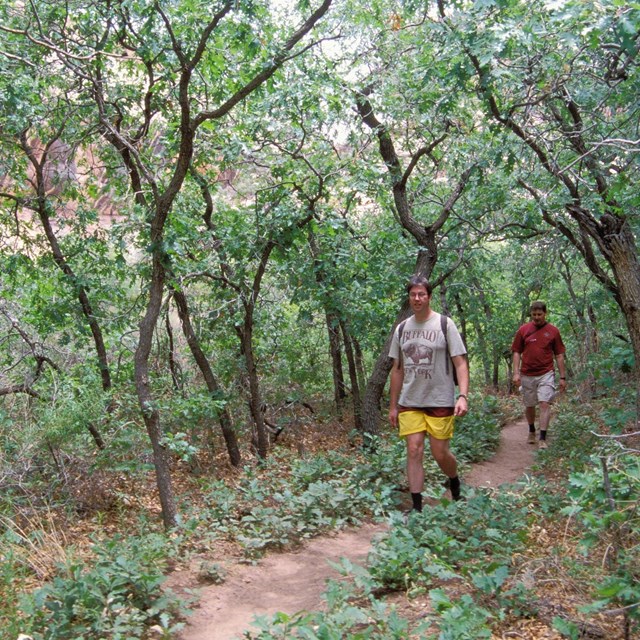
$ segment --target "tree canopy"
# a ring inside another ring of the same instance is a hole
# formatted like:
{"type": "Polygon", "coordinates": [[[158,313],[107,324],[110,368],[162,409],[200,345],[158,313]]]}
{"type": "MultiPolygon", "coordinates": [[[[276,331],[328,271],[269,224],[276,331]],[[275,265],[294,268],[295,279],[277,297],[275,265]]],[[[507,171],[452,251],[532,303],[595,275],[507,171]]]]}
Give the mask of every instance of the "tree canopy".
{"type": "Polygon", "coordinates": [[[640,399],[640,266],[638,262],[639,95],[638,66],[640,11],[634,3],[563,0],[534,3],[512,0],[409,2],[334,0],[281,3],[264,0],[5,2],[0,9],[0,223],[1,227],[0,388],[6,420],[24,412],[41,449],[65,450],[80,442],[118,458],[143,427],[148,437],[166,527],[179,519],[171,478],[171,456],[189,445],[204,456],[223,443],[232,466],[253,454],[264,461],[281,426],[270,419],[268,407],[328,399],[337,415],[349,414],[357,430],[374,435],[381,427],[391,329],[407,314],[402,285],[416,271],[434,282],[439,305],[455,317],[468,345],[475,387],[509,388],[511,338],[534,299],[545,299],[568,342],[571,373],[592,392],[602,383],[600,353],[617,354],[617,365],[635,374],[636,431],[640,399]]]}

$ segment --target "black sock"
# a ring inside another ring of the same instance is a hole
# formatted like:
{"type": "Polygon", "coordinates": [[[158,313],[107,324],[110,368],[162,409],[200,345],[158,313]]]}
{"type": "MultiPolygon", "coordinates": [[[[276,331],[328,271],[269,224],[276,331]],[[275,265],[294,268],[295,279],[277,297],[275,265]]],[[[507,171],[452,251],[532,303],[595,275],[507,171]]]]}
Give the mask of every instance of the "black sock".
{"type": "Polygon", "coordinates": [[[455,500],[459,500],[461,494],[460,487],[461,487],[459,478],[460,477],[456,476],[449,479],[449,487],[451,491],[452,497],[455,500]]]}
{"type": "Polygon", "coordinates": [[[416,493],[412,492],[411,494],[413,505],[413,510],[420,512],[422,511],[422,494],[420,493],[416,493]]]}
{"type": "Polygon", "coordinates": [[[535,433],[535,425],[533,424],[529,424],[529,432],[531,433],[535,433]]]}
{"type": "Polygon", "coordinates": [[[540,440],[542,441],[546,440],[546,434],[547,434],[546,430],[541,430],[540,433],[540,440]]]}

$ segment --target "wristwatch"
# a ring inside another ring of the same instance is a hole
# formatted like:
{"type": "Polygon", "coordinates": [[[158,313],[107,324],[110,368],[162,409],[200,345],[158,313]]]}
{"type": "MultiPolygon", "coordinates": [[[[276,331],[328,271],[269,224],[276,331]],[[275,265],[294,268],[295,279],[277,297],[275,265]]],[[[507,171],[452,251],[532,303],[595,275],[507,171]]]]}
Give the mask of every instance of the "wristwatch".
{"type": "Polygon", "coordinates": [[[463,399],[468,400],[468,398],[466,394],[460,394],[459,393],[458,398],[465,398],[463,399]]]}

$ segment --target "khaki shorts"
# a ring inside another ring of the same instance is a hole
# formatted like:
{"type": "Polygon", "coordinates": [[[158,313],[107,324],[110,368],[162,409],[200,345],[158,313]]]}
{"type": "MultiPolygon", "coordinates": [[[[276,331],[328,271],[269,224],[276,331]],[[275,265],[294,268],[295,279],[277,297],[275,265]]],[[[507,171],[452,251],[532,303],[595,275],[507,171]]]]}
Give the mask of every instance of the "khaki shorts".
{"type": "Polygon", "coordinates": [[[552,403],[556,395],[555,377],[554,370],[540,376],[521,376],[521,388],[524,407],[534,407],[540,402],[552,403]]]}
{"type": "Polygon", "coordinates": [[[453,415],[444,417],[435,417],[427,415],[424,411],[418,410],[413,411],[401,411],[398,416],[399,436],[404,437],[416,433],[425,432],[437,439],[442,440],[448,440],[452,438],[454,431],[454,425],[455,419],[453,415]]]}

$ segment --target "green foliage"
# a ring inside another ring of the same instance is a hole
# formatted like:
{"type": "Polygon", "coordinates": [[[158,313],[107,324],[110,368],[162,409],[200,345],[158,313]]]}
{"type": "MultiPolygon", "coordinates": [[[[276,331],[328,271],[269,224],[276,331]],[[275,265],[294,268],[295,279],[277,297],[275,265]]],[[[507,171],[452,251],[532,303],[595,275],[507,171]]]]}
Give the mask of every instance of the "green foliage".
{"type": "MultiPolygon", "coordinates": [[[[282,451],[257,468],[246,467],[241,480],[231,487],[219,481],[207,482],[207,508],[188,518],[175,541],[186,545],[194,536],[205,547],[221,537],[241,543],[246,561],[256,561],[266,550],[288,546],[324,530],[350,524],[371,513],[390,513],[390,533],[375,543],[367,570],[344,561],[337,567],[351,581],[331,583],[326,592],[328,611],[277,615],[271,620],[259,619],[248,637],[265,639],[295,637],[324,638],[409,638],[421,633],[438,633],[439,638],[461,639],[489,637],[493,625],[507,617],[535,615],[536,597],[517,563],[528,546],[530,523],[567,517],[581,522],[581,543],[590,556],[604,540],[617,541],[620,549],[606,574],[590,575],[594,602],[584,612],[629,605],[637,598],[637,526],[633,497],[637,494],[640,471],[634,458],[617,457],[609,461],[608,476],[612,489],[607,491],[603,469],[594,464],[570,475],[568,496],[553,494],[551,485],[534,479],[520,487],[519,493],[468,491],[466,503],[445,500],[404,521],[395,509],[394,491],[383,491],[403,474],[404,448],[395,437],[390,442],[372,440],[364,457],[360,451],[331,452],[302,459],[282,451]],[[429,595],[434,611],[420,622],[410,623],[385,603],[382,595],[390,589],[404,590],[410,598],[429,595]],[[453,598],[447,587],[452,584],[465,593],[453,598]]],[[[149,624],[159,624],[168,634],[175,622],[175,602],[159,595],[162,568],[169,549],[161,536],[115,540],[94,549],[97,561],[91,570],[72,560],[52,583],[37,593],[22,607],[35,630],[55,615],[60,624],[51,627],[57,635],[33,637],[67,638],[76,624],[92,630],[106,624],[114,637],[138,637],[149,624]],[[103,622],[98,622],[98,611],[107,606],[109,611],[103,622]]],[[[224,580],[224,571],[218,564],[201,568],[208,580],[224,580]]],[[[563,428],[571,430],[571,420],[582,424],[583,419],[567,410],[563,428]]],[[[493,421],[500,418],[492,399],[485,404],[493,421]]],[[[570,635],[572,624],[558,620],[555,627],[570,635]]],[[[573,457],[575,467],[583,457],[573,457]]]]}
{"type": "Polygon", "coordinates": [[[387,513],[389,509],[397,508],[399,501],[398,489],[404,486],[404,480],[406,460],[406,447],[404,442],[396,438],[386,442],[374,436],[365,436],[363,445],[366,458],[364,463],[353,468],[351,476],[352,490],[363,498],[366,503],[376,515],[387,513]]]}
{"type": "Polygon", "coordinates": [[[247,560],[257,560],[269,549],[287,547],[326,530],[337,529],[356,523],[369,514],[380,515],[396,509],[398,501],[397,486],[404,474],[404,452],[403,443],[394,438],[391,442],[378,441],[368,449],[366,460],[356,452],[329,452],[302,459],[292,458],[285,453],[275,455],[264,463],[258,474],[248,466],[234,493],[221,483],[214,483],[207,493],[208,510],[189,522],[188,527],[198,528],[200,536],[231,537],[240,542],[247,560]],[[289,470],[286,479],[282,474],[284,467],[289,470]],[[236,519],[233,515],[234,511],[240,514],[236,519]]]}
{"type": "Polygon", "coordinates": [[[471,463],[486,459],[491,453],[495,451],[499,443],[503,417],[497,398],[489,394],[473,392],[469,398],[469,413],[462,418],[457,418],[455,435],[451,446],[460,461],[471,463]]]}
{"type": "Polygon", "coordinates": [[[53,402],[36,408],[34,412],[42,432],[42,439],[55,447],[71,442],[81,436],[88,437],[88,425],[102,425],[109,398],[102,390],[96,373],[93,369],[89,370],[83,365],[72,371],[70,376],[66,376],[56,383],[56,392],[53,402]]]}
{"type": "Polygon", "coordinates": [[[444,591],[435,589],[430,592],[431,600],[438,614],[438,625],[441,630],[437,640],[472,640],[492,637],[492,633],[488,622],[493,616],[491,612],[478,606],[471,597],[465,594],[458,600],[453,603],[444,591]]]}
{"type": "Polygon", "coordinates": [[[621,375],[628,374],[633,370],[635,365],[634,361],[633,352],[629,345],[620,345],[618,344],[608,349],[605,357],[601,354],[593,354],[590,362],[592,373],[595,378],[602,386],[605,391],[609,391],[617,385],[621,375]]]}
{"type": "Polygon", "coordinates": [[[183,432],[174,433],[168,433],[160,439],[160,444],[164,447],[173,455],[184,462],[188,462],[194,458],[198,452],[198,448],[190,444],[187,434],[183,432]]]}
{"type": "MultiPolygon", "coordinates": [[[[216,505],[214,513],[210,513],[207,526],[212,535],[233,536],[241,545],[247,560],[254,560],[262,556],[269,549],[280,549],[327,530],[339,529],[358,522],[368,514],[379,514],[394,508],[397,498],[386,477],[376,475],[381,468],[345,453],[329,452],[314,457],[290,461],[275,457],[266,462],[258,477],[248,468],[242,481],[233,495],[221,486],[216,486],[211,496],[211,502],[216,505]],[[231,508],[242,512],[236,521],[228,515],[231,508]],[[284,464],[290,465],[288,478],[284,478],[281,473],[284,464]]],[[[387,470],[397,478],[401,473],[397,456],[392,454],[395,447],[380,443],[377,460],[381,463],[384,459],[387,470]]]]}
{"type": "Polygon", "coordinates": [[[447,500],[418,514],[411,514],[406,526],[394,526],[388,537],[378,545],[372,557],[371,574],[380,586],[413,590],[428,587],[436,580],[466,577],[482,570],[486,578],[495,572],[502,562],[507,568],[512,554],[525,546],[526,538],[527,506],[516,496],[505,492],[494,498],[478,493],[463,503],[451,503],[447,500]],[[468,563],[472,557],[476,559],[473,564],[468,563]],[[479,556],[484,558],[479,566],[479,556]]]}
{"type": "Polygon", "coordinates": [[[404,524],[397,515],[392,518],[392,526],[387,536],[375,543],[368,569],[354,566],[344,559],[338,569],[353,582],[331,582],[325,594],[328,606],[328,613],[300,612],[290,617],[279,613],[270,621],[260,618],[253,624],[261,630],[257,635],[247,631],[249,637],[262,640],[289,637],[330,638],[409,638],[432,630],[434,623],[440,631],[439,638],[466,640],[491,637],[491,621],[508,613],[530,614],[531,593],[510,575],[511,557],[526,547],[527,502],[513,494],[503,493],[497,500],[478,494],[465,503],[443,503],[419,514],[413,514],[404,524]],[[435,611],[420,623],[409,624],[383,603],[379,595],[391,588],[406,591],[411,598],[428,590],[435,611]],[[465,594],[454,601],[438,584],[464,581],[477,590],[476,598],[465,594]]]}
{"type": "MultiPolygon", "coordinates": [[[[259,632],[246,631],[244,635],[252,640],[286,640],[293,637],[306,638],[310,640],[342,640],[347,638],[354,640],[408,640],[414,636],[410,631],[406,620],[397,614],[394,608],[386,605],[371,596],[363,600],[359,595],[348,583],[331,581],[325,595],[329,609],[328,613],[310,612],[299,612],[292,615],[278,613],[270,620],[263,616],[257,617],[252,624],[259,632]]],[[[425,625],[419,625],[417,631],[425,630],[425,625]]]]}
{"type": "Polygon", "coordinates": [[[640,461],[637,457],[620,455],[615,457],[591,458],[592,465],[581,472],[572,474],[569,478],[569,496],[572,503],[562,512],[576,518],[583,526],[580,543],[581,550],[585,555],[594,553],[606,540],[610,549],[605,551],[603,561],[608,567],[608,573],[593,585],[595,600],[586,610],[591,612],[603,609],[626,608],[634,626],[640,628],[640,613],[637,607],[640,596],[640,519],[637,508],[640,491],[640,461]]]}
{"type": "Polygon", "coordinates": [[[71,640],[81,636],[107,637],[119,640],[143,638],[149,625],[157,624],[167,635],[183,626],[175,621],[180,609],[180,601],[163,587],[167,541],[153,535],[142,538],[114,539],[94,546],[92,550],[96,558],[90,569],[80,559],[70,559],[66,565],[59,567],[59,574],[48,584],[22,599],[22,606],[31,633],[36,640],[71,640]]]}
{"type": "Polygon", "coordinates": [[[0,565],[0,632],[5,637],[16,638],[23,629],[23,614],[20,608],[20,593],[26,586],[26,573],[23,565],[16,559],[4,542],[1,545],[3,561],[0,565]]]}
{"type": "Polygon", "coordinates": [[[205,582],[215,584],[222,584],[225,582],[227,575],[226,569],[219,563],[203,561],[200,565],[198,573],[198,578],[205,582]]]}
{"type": "Polygon", "coordinates": [[[198,453],[202,446],[205,435],[218,420],[227,403],[223,400],[207,392],[201,392],[187,397],[174,395],[170,396],[167,401],[161,403],[160,409],[166,418],[165,434],[163,438],[163,443],[172,453],[185,462],[192,460],[198,453]]]}
{"type": "MultiPolygon", "coordinates": [[[[544,298],[567,343],[571,381],[582,386],[554,419],[550,451],[538,457],[536,469],[571,478],[568,496],[548,482],[523,488],[537,517],[569,516],[584,529],[584,547],[616,542],[615,562],[595,590],[604,607],[633,603],[636,558],[633,538],[636,468],[624,453],[622,435],[638,418],[630,375],[638,365],[628,335],[630,302],[620,305],[618,283],[637,280],[638,194],[637,131],[639,96],[637,46],[640,12],[636,3],[486,1],[442,3],[425,12],[425,2],[335,1],[309,38],[287,54],[287,64],[252,93],[252,81],[271,69],[296,24],[313,10],[313,3],[230,2],[211,25],[217,8],[202,0],[111,3],[9,2],[0,10],[0,117],[0,272],[0,448],[2,512],[25,493],[41,496],[66,485],[68,459],[77,468],[145,474],[153,462],[133,381],[146,357],[154,407],[161,408],[163,447],[189,464],[221,439],[212,427],[224,405],[236,426],[246,424],[247,373],[254,374],[266,405],[313,395],[326,408],[334,379],[327,348],[327,322],[346,328],[355,351],[362,390],[403,301],[402,284],[423,256],[459,326],[465,325],[475,389],[507,387],[510,340],[533,298],[544,298]],[[165,261],[167,280],[187,293],[194,330],[222,386],[226,404],[207,393],[170,307],[171,346],[159,322],[150,354],[138,351],[139,327],[155,256],[165,261]],[[401,166],[388,168],[380,159],[378,132],[354,118],[355,96],[365,88],[401,166]],[[102,392],[87,314],[102,327],[115,389],[102,392]],[[247,372],[237,334],[250,328],[257,370],[247,372]],[[170,355],[181,369],[181,392],[173,390],[167,364],[170,355]],[[417,246],[412,229],[435,228],[430,246],[417,246]],[[399,203],[397,186],[407,186],[412,227],[399,203]],[[609,488],[591,456],[612,461],[609,488]],[[87,427],[97,427],[107,446],[97,453],[87,427]],[[155,209],[167,217],[162,229],[150,224],[155,209]],[[174,162],[195,129],[194,148],[174,162]],[[231,101],[236,106],[225,118],[212,116],[231,101]],[[188,163],[192,172],[182,182],[176,177],[188,163]],[[44,183],[35,189],[36,170],[43,169],[44,183]],[[90,299],[92,312],[77,297],[83,291],[90,299]]],[[[402,443],[372,443],[358,463],[342,451],[294,462],[280,458],[246,474],[235,490],[214,482],[207,489],[208,514],[189,514],[184,535],[199,528],[204,540],[239,536],[249,558],[363,516],[394,513],[404,480],[402,443]],[[290,483],[278,478],[278,463],[291,470],[290,483]]],[[[482,597],[498,598],[497,610],[514,606],[517,595],[505,576],[506,556],[475,570],[461,560],[474,550],[497,554],[492,536],[506,524],[481,522],[474,510],[479,495],[466,504],[440,507],[465,532],[459,513],[477,519],[487,536],[465,540],[436,522],[429,539],[410,532],[389,549],[389,582],[405,588],[425,590],[449,574],[459,575],[482,597]],[[432,546],[443,559],[424,566],[425,578],[407,579],[408,560],[421,563],[432,546]]],[[[463,465],[484,458],[498,442],[500,423],[495,396],[473,390],[469,415],[458,423],[453,446],[463,465]]],[[[347,605],[328,623],[311,616],[325,634],[403,635],[403,625],[372,601],[355,615],[362,628],[348,627],[347,605]]],[[[442,599],[441,612],[460,637],[491,622],[469,602],[442,599]]],[[[442,493],[433,461],[427,463],[429,493],[442,493]]],[[[124,625],[142,625],[133,609],[124,625]]],[[[91,591],[80,570],[78,590],[91,591]]],[[[2,581],[10,582],[12,559],[2,581]]]]}

